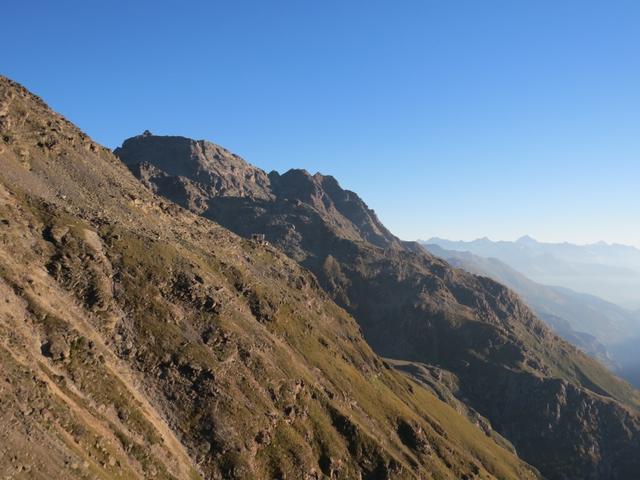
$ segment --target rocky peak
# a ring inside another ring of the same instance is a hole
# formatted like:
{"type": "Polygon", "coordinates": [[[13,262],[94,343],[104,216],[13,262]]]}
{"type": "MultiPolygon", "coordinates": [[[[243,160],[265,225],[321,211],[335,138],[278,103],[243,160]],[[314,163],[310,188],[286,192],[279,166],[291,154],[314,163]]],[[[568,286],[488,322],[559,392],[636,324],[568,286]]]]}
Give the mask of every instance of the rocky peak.
{"type": "MultiPolygon", "coordinates": [[[[310,213],[321,218],[321,222],[331,226],[337,236],[367,242],[385,248],[399,245],[399,240],[384,227],[375,214],[356,193],[342,188],[334,177],[317,173],[313,175],[303,169],[291,169],[283,174],[273,171],[268,174],[214,143],[182,137],[156,136],[147,132],[143,134],[126,140],[114,153],[150,188],[193,211],[206,215],[207,207],[211,210],[208,215],[213,219],[225,214],[226,208],[237,208],[239,199],[246,203],[249,199],[267,203],[270,208],[282,211],[301,203],[311,209],[310,213]],[[153,165],[152,169],[144,165],[153,165]]],[[[278,221],[283,224],[294,221],[295,216],[289,216],[278,221]]],[[[296,226],[294,222],[283,226],[288,229],[296,226]]]]}
{"type": "Polygon", "coordinates": [[[272,180],[272,191],[279,197],[284,199],[304,201],[316,205],[318,201],[322,199],[323,193],[321,187],[311,174],[307,171],[303,169],[291,169],[283,174],[279,174],[273,171],[270,177],[272,180]]]}
{"type": "Polygon", "coordinates": [[[263,171],[249,164],[240,157],[213,143],[202,140],[195,140],[180,136],[156,136],[147,130],[141,135],[127,139],[114,153],[129,167],[135,167],[142,163],[149,163],[169,176],[182,177],[196,183],[212,196],[247,197],[262,199],[271,199],[268,175],[263,171]]]}

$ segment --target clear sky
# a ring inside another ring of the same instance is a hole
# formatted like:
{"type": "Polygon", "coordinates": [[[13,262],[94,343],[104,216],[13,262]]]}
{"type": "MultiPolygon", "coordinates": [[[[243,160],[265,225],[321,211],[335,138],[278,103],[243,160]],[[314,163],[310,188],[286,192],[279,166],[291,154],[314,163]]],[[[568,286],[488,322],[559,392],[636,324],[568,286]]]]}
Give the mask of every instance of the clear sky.
{"type": "Polygon", "coordinates": [[[26,85],[98,141],[114,149],[125,138],[148,129],[157,134],[177,134],[216,141],[266,170],[299,167],[334,175],[346,187],[357,191],[396,234],[407,239],[431,237],[513,239],[526,233],[540,240],[587,242],[601,240],[640,245],[640,1],[504,0],[366,0],[90,1],[21,1],[4,2],[0,19],[3,42],[0,72],[26,85]]]}

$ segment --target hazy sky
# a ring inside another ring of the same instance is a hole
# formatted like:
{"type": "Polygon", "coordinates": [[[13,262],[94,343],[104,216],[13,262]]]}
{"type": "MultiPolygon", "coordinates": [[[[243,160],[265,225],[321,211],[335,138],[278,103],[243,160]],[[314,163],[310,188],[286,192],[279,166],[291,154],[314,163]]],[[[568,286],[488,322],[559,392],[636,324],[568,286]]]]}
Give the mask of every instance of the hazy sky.
{"type": "Polygon", "coordinates": [[[609,241],[640,245],[640,1],[447,0],[217,1],[23,1],[4,2],[1,20],[3,43],[0,72],[21,82],[103,144],[116,148],[123,139],[148,129],[157,134],[177,134],[216,141],[268,171],[300,167],[337,176],[342,185],[359,192],[393,232],[407,239],[432,237],[513,239],[527,233],[540,240],[609,241]]]}

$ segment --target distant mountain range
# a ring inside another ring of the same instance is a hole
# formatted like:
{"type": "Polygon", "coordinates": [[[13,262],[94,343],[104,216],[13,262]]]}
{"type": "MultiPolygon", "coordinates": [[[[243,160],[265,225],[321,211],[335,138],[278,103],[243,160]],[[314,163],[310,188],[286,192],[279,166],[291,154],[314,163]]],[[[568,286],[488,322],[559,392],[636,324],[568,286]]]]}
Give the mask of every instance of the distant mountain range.
{"type": "MultiPolygon", "coordinates": [[[[486,238],[473,242],[452,242],[435,238],[422,243],[429,252],[470,273],[487,276],[502,283],[520,294],[527,304],[561,336],[601,360],[619,374],[635,384],[640,386],[640,356],[631,348],[640,336],[640,313],[620,306],[590,294],[579,293],[566,287],[544,285],[534,281],[500,258],[514,259],[518,247],[513,247],[513,242],[492,242],[489,248],[486,238]],[[462,246],[496,254],[489,258],[468,251],[448,250],[439,244],[462,246]],[[504,245],[506,253],[499,250],[504,245]]],[[[632,247],[597,244],[584,247],[567,244],[544,244],[536,242],[529,237],[524,237],[517,242],[518,246],[530,245],[539,250],[545,249],[571,252],[573,258],[594,258],[593,250],[599,251],[599,260],[619,261],[621,251],[631,257],[638,251],[632,247]]],[[[544,255],[544,260],[534,267],[537,271],[550,260],[544,255]]]]}
{"type": "Polygon", "coordinates": [[[524,236],[516,241],[492,241],[486,237],[472,241],[453,241],[435,237],[421,242],[425,244],[435,244],[447,250],[460,251],[467,251],[486,258],[497,258],[531,279],[541,284],[561,286],[580,292],[592,294],[629,309],[636,310],[640,308],[640,251],[636,247],[601,242],[587,245],[578,245],[567,243],[545,243],[539,242],[529,236],[524,236]]]}

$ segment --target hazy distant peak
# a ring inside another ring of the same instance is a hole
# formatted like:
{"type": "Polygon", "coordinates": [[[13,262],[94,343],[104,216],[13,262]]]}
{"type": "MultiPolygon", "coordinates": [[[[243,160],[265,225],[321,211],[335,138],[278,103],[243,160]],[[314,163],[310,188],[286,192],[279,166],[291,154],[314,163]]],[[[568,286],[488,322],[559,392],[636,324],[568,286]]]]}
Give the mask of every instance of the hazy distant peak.
{"type": "Polygon", "coordinates": [[[454,243],[468,243],[462,241],[458,242],[454,240],[447,239],[442,237],[431,237],[425,240],[418,240],[419,243],[426,244],[432,244],[436,245],[454,243]]]}
{"type": "Polygon", "coordinates": [[[516,240],[517,243],[525,245],[535,245],[539,243],[539,242],[532,237],[528,235],[524,235],[522,236],[516,240]]]}

